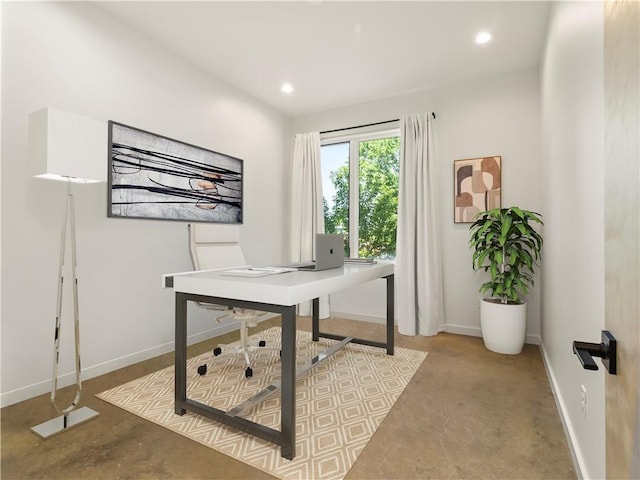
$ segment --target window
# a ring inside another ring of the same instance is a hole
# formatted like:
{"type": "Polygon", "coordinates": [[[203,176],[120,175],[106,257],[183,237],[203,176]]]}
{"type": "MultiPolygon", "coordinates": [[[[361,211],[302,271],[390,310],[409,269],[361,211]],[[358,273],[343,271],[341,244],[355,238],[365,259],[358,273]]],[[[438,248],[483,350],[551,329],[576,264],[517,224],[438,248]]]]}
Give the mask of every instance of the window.
{"type": "Polygon", "coordinates": [[[396,249],[399,159],[400,140],[397,130],[391,131],[347,136],[322,140],[321,153],[325,231],[329,233],[341,233],[345,235],[345,256],[354,258],[363,257],[394,258],[396,249]]]}

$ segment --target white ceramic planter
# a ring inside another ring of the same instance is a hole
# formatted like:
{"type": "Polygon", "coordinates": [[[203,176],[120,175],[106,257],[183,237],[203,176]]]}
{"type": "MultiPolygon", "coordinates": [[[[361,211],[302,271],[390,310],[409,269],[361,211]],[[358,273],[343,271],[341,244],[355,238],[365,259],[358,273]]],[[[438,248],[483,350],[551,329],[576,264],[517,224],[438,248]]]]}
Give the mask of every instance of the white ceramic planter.
{"type": "Polygon", "coordinates": [[[519,354],[523,348],[526,336],[526,303],[522,304],[510,304],[494,303],[485,299],[481,299],[481,327],[483,339],[486,348],[497,353],[508,354],[519,354]]]}

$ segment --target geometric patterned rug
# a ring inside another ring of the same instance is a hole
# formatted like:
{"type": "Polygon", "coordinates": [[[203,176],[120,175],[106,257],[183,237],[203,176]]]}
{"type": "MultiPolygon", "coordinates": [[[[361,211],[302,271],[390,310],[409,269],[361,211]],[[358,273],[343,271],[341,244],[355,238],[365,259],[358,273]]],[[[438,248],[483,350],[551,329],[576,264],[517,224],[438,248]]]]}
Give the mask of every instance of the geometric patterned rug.
{"type": "MultiPolygon", "coordinates": [[[[350,344],[296,380],[296,456],[292,461],[281,458],[279,446],[221,425],[212,420],[190,412],[182,416],[174,415],[174,366],[169,367],[101,393],[97,397],[231,457],[282,479],[342,479],[351,467],[426,357],[428,353],[395,347],[394,356],[387,355],[384,349],[354,344],[350,344]]],[[[280,377],[279,355],[277,351],[259,351],[252,354],[253,378],[244,378],[244,361],[238,356],[213,357],[210,352],[187,360],[188,397],[227,412],[280,377]],[[208,363],[208,373],[201,377],[197,372],[197,366],[208,363]]],[[[276,392],[243,416],[274,429],[280,430],[280,395],[276,392]]],[[[337,342],[326,338],[312,343],[310,332],[298,331],[297,336],[297,365],[301,364],[337,342]]],[[[268,346],[280,347],[281,333],[280,327],[273,327],[250,337],[251,341],[266,340],[268,346]]]]}

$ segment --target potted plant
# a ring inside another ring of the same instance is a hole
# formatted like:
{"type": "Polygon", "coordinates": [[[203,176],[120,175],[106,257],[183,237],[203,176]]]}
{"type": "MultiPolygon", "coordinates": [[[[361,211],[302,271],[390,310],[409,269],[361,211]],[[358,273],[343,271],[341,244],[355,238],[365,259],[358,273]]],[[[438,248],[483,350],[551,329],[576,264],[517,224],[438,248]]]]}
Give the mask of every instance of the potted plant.
{"type": "Polygon", "coordinates": [[[469,244],[473,251],[473,270],[483,270],[489,273],[490,279],[481,285],[479,293],[490,293],[490,298],[481,298],[481,327],[484,343],[488,349],[499,353],[516,354],[522,351],[526,335],[526,304],[524,300],[530,287],[534,285],[534,269],[538,264],[543,243],[542,236],[534,229],[534,224],[543,224],[540,214],[515,207],[499,208],[479,213],[470,228],[471,235],[469,244]]]}

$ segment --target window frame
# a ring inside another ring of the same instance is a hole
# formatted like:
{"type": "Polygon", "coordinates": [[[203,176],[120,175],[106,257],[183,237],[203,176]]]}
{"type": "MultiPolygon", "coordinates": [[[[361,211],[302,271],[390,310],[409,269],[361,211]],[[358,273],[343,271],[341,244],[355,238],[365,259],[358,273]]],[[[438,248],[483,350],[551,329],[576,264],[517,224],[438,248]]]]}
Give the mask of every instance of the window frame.
{"type": "Polygon", "coordinates": [[[328,145],[349,143],[349,258],[359,258],[359,252],[360,248],[359,241],[359,215],[360,211],[359,204],[360,197],[359,180],[359,144],[364,141],[369,141],[392,137],[400,137],[400,131],[399,122],[394,122],[398,125],[391,127],[387,124],[372,128],[360,129],[349,129],[353,133],[337,132],[333,132],[320,135],[320,143],[321,147],[328,145]]]}

